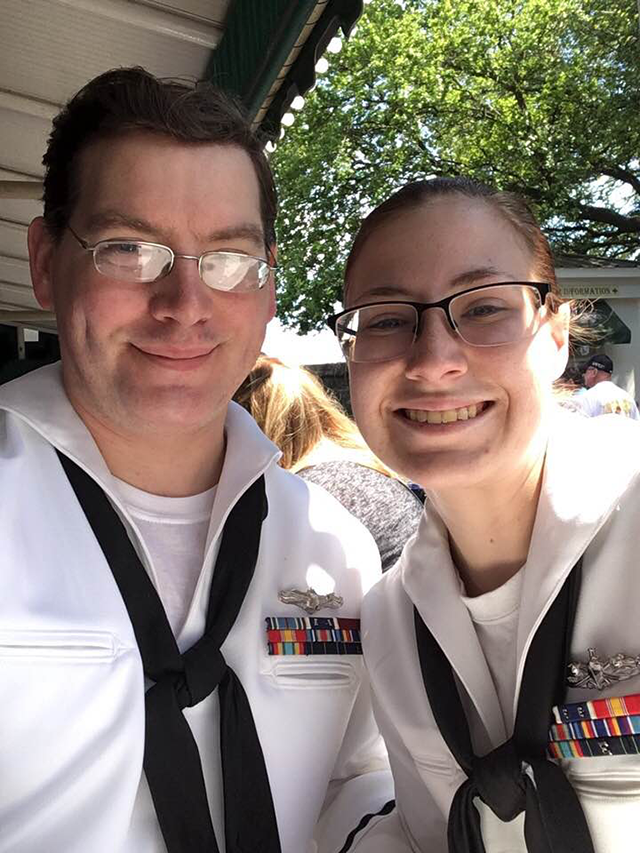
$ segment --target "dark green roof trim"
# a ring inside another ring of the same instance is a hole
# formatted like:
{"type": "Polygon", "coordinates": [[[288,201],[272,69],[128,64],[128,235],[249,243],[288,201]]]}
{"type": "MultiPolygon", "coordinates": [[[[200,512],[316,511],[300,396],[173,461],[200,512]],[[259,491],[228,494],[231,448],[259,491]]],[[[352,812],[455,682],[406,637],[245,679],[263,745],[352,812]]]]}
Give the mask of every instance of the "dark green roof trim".
{"type": "Polygon", "coordinates": [[[632,343],[632,332],[615,311],[607,300],[603,299],[594,300],[589,310],[582,314],[578,320],[578,325],[590,331],[589,345],[591,350],[610,344],[620,345],[632,343]]]}
{"type": "Polygon", "coordinates": [[[255,116],[282,66],[316,5],[316,0],[235,0],[229,11],[222,40],[212,55],[205,77],[240,98],[244,104],[251,118],[255,116]]]}
{"type": "MultiPolygon", "coordinates": [[[[249,117],[254,119],[317,4],[317,0],[235,0],[229,11],[222,40],[212,55],[204,77],[240,99],[246,107],[249,117]]],[[[315,63],[340,27],[347,36],[362,12],[363,0],[329,0],[322,14],[289,72],[261,124],[261,129],[266,137],[275,138],[279,135],[281,117],[297,93],[303,95],[315,82],[315,63]]]]}
{"type": "Polygon", "coordinates": [[[347,38],[363,10],[363,0],[330,0],[309,37],[281,85],[260,125],[260,129],[265,137],[274,140],[278,138],[280,130],[280,121],[282,116],[297,95],[303,95],[315,85],[316,79],[315,64],[340,28],[347,38]]]}

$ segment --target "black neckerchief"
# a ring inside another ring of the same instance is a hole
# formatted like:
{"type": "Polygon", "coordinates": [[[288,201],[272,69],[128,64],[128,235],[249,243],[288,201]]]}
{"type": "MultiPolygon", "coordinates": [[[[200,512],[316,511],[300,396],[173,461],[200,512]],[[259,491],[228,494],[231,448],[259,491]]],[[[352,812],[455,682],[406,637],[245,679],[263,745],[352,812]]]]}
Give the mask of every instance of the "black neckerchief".
{"type": "Polygon", "coordinates": [[[198,748],[182,709],[198,704],[218,687],[226,846],[227,853],[280,853],[281,849],[269,781],[249,702],[238,678],[225,661],[220,649],[240,610],[256,566],[262,523],[268,512],[264,477],[260,477],[241,497],[226,520],[212,582],[204,635],[181,655],[157,593],[128,536],[125,527],[97,482],[60,452],[59,459],[108,562],[131,620],[146,676],[154,682],[145,695],[146,718],[144,768],[160,826],[169,853],[219,853],[212,823],[198,748]]]}
{"type": "Polygon", "coordinates": [[[450,751],[469,778],[457,789],[450,810],[448,824],[448,845],[450,853],[486,853],[481,832],[480,815],[472,800],[478,796],[502,821],[509,822],[525,810],[525,841],[529,853],[594,853],[593,844],[580,802],[561,768],[545,756],[552,707],[564,701],[566,668],[580,585],[582,559],[579,559],[535,634],[526,660],[513,735],[503,744],[482,757],[474,755],[468,724],[450,662],[414,607],[416,634],[421,670],[427,696],[437,725],[450,751]]]}

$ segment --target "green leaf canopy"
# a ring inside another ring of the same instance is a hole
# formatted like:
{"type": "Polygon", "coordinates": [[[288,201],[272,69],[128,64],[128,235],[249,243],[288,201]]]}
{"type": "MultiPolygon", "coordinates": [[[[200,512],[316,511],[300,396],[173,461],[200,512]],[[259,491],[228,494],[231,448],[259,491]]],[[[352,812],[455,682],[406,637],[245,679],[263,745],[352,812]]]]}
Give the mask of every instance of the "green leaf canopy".
{"type": "Polygon", "coordinates": [[[429,176],[464,174],[524,194],[533,202],[554,246],[563,251],[633,259],[640,254],[640,65],[638,10],[635,0],[375,0],[367,5],[355,35],[331,61],[329,71],[310,96],[298,120],[281,141],[273,159],[281,200],[279,224],[280,271],[279,313],[284,322],[305,332],[320,326],[341,295],[343,263],[359,222],[370,209],[407,181],[429,176]]]}

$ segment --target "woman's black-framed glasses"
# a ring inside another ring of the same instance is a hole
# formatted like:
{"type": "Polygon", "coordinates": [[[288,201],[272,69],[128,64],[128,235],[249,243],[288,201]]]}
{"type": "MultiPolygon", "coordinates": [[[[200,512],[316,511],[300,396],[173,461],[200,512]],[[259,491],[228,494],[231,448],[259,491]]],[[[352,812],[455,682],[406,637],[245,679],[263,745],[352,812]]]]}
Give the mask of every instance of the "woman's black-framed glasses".
{"type": "Polygon", "coordinates": [[[90,252],[97,272],[112,279],[127,282],[150,283],[165,277],[171,272],[176,258],[188,259],[197,261],[200,278],[211,289],[225,292],[242,293],[260,290],[269,281],[269,275],[277,268],[264,259],[238,252],[224,251],[208,251],[199,256],[195,256],[177,253],[167,246],[151,242],[125,239],[114,239],[102,240],[91,246],[77,234],[68,224],[68,229],[84,250],[90,252]]]}
{"type": "Polygon", "coordinates": [[[451,327],[465,343],[475,347],[503,346],[534,335],[540,325],[540,310],[551,290],[549,283],[527,282],[503,282],[485,285],[460,292],[439,301],[430,303],[397,301],[370,303],[343,311],[329,318],[326,322],[336,335],[346,360],[352,362],[381,362],[403,357],[408,353],[419,333],[422,314],[429,309],[438,309],[444,312],[451,327]]]}

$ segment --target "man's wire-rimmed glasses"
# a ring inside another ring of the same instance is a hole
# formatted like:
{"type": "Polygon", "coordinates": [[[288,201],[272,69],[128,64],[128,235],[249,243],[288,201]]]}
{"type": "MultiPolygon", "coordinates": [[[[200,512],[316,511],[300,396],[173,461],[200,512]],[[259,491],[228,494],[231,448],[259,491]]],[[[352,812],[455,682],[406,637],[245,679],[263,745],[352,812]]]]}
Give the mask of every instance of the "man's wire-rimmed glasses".
{"type": "Polygon", "coordinates": [[[168,275],[171,271],[177,258],[197,261],[200,278],[211,289],[225,292],[244,293],[260,290],[268,282],[270,274],[277,268],[264,259],[239,252],[225,251],[209,251],[197,256],[177,253],[167,246],[151,242],[129,239],[106,239],[91,245],[67,225],[68,229],[83,249],[91,253],[95,269],[100,274],[119,281],[146,283],[154,282],[168,275]]]}
{"type": "Polygon", "coordinates": [[[399,301],[369,303],[346,310],[330,317],[326,322],[336,335],[346,360],[352,362],[383,362],[406,356],[419,334],[421,318],[427,309],[437,309],[443,311],[451,327],[465,343],[475,347],[503,346],[534,335],[540,324],[540,311],[551,289],[549,283],[528,282],[503,282],[472,288],[432,303],[399,301]]]}

